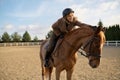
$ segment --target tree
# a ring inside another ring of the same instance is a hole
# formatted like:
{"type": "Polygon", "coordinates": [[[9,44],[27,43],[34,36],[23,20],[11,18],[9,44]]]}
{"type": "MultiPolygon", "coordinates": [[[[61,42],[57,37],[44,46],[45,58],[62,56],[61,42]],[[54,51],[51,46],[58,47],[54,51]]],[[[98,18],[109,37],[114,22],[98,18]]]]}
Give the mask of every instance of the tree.
{"type": "Polygon", "coordinates": [[[105,35],[107,40],[120,40],[120,27],[117,23],[116,25],[110,26],[107,28],[106,29],[105,35]]]}
{"type": "Polygon", "coordinates": [[[46,36],[46,39],[50,38],[52,36],[53,32],[51,29],[46,36]]]}
{"type": "Polygon", "coordinates": [[[33,41],[37,42],[35,41],[38,41],[38,37],[36,35],[33,40],[33,41]]]}
{"type": "Polygon", "coordinates": [[[103,24],[101,20],[100,20],[99,19],[98,26],[101,26],[102,28],[103,24]]]}
{"type": "Polygon", "coordinates": [[[12,34],[11,37],[13,42],[17,42],[21,41],[21,36],[16,32],[12,34]]]}
{"type": "Polygon", "coordinates": [[[31,37],[27,31],[25,31],[25,33],[23,35],[22,40],[23,42],[27,42],[31,41],[31,37]]]}
{"type": "Polygon", "coordinates": [[[1,39],[2,39],[3,42],[10,42],[11,40],[10,35],[6,32],[4,32],[1,39]]]}

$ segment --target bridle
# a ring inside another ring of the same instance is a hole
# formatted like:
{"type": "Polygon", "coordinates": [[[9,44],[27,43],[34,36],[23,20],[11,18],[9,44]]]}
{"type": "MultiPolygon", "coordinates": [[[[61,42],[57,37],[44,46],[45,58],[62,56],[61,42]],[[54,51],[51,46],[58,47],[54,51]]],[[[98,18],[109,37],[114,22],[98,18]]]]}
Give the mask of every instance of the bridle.
{"type": "MultiPolygon", "coordinates": [[[[80,54],[86,57],[92,56],[95,57],[100,58],[101,56],[97,54],[93,53],[95,54],[91,54],[91,47],[93,43],[93,41],[99,39],[97,37],[93,36],[91,39],[86,42],[86,44],[82,45],[82,47],[77,51],[80,53],[82,53],[80,54]],[[87,47],[89,47],[89,51],[87,52],[83,50],[87,47]],[[80,51],[81,48],[82,51],[80,51]],[[83,53],[83,51],[84,51],[84,52],[83,53]]],[[[68,45],[74,49],[78,50],[74,47],[76,46],[74,46],[67,41],[65,39],[65,41],[68,45]]]]}
{"type": "Polygon", "coordinates": [[[95,54],[91,54],[91,48],[93,47],[91,47],[93,43],[93,41],[99,39],[97,37],[93,36],[90,40],[86,41],[88,42],[80,48],[82,51],[78,50],[79,53],[82,53],[80,54],[86,57],[92,56],[95,57],[100,58],[101,56],[97,54],[93,53],[95,54]],[[90,47],[89,48],[88,52],[85,52],[84,50],[86,47],[90,47]],[[84,51],[84,53],[82,52],[84,51]],[[90,46],[88,46],[88,45],[89,45],[90,46]]]}

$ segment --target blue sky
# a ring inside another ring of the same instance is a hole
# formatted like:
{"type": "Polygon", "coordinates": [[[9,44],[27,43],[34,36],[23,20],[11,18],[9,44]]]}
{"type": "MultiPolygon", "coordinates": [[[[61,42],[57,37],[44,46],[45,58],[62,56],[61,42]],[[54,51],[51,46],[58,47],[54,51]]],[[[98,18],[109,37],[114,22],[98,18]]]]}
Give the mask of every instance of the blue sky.
{"type": "Polygon", "coordinates": [[[120,24],[120,0],[0,0],[0,37],[4,32],[8,32],[10,35],[14,33],[14,32],[18,32],[21,36],[27,30],[30,34],[32,37],[36,36],[40,39],[44,39],[45,37],[45,36],[51,28],[51,26],[58,18],[62,17],[62,13],[63,9],[70,7],[71,8],[75,11],[75,14],[81,22],[93,25],[97,25],[97,24],[100,18],[103,22],[104,26],[107,26],[116,24],[120,24]]]}

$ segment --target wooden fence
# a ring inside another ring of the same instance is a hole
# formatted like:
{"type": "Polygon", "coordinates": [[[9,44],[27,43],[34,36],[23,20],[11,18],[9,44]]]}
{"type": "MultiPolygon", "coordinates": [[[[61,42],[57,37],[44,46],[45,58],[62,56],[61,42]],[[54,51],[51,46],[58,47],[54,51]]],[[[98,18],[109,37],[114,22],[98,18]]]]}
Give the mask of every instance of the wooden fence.
{"type": "MultiPolygon", "coordinates": [[[[42,42],[15,42],[13,43],[0,43],[0,47],[13,46],[28,46],[41,45],[42,42]]],[[[120,47],[120,41],[106,41],[105,46],[113,46],[120,47]]]]}

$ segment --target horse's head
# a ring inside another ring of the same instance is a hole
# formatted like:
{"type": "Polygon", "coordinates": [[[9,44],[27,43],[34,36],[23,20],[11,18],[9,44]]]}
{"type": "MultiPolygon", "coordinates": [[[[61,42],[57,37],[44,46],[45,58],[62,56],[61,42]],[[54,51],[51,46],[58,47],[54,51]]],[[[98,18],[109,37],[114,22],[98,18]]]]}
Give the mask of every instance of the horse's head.
{"type": "MultiPolygon", "coordinates": [[[[103,45],[105,42],[105,35],[103,29],[104,28],[100,26],[98,27],[92,27],[94,28],[90,27],[83,27],[76,29],[72,31],[66,35],[65,34],[64,42],[68,44],[65,46],[69,46],[65,48],[70,50],[67,51],[69,51],[68,53],[72,53],[74,54],[81,46],[81,49],[85,51],[86,53],[87,54],[82,54],[87,57],[89,61],[89,65],[93,68],[97,68],[99,66],[100,62],[101,54],[103,46],[103,45]]],[[[67,54],[69,55],[71,54],[67,54]]]]}
{"type": "Polygon", "coordinates": [[[96,27],[98,28],[96,29],[94,34],[90,40],[89,39],[87,43],[85,43],[84,51],[85,50],[86,51],[86,55],[87,55],[89,61],[89,65],[93,68],[97,68],[99,66],[100,62],[101,54],[103,46],[103,45],[105,42],[105,37],[104,33],[103,28],[99,26],[100,27],[96,27]]]}

